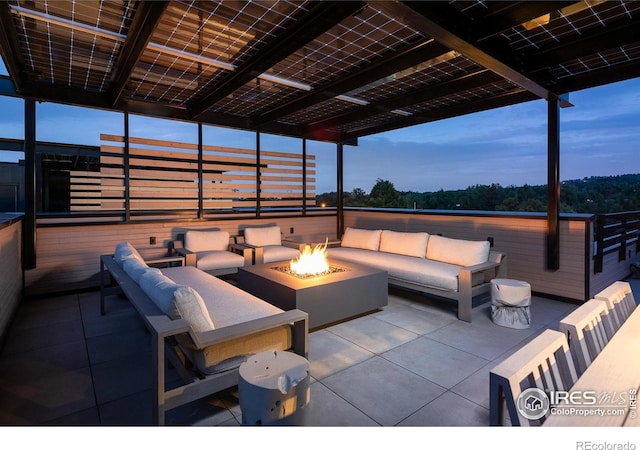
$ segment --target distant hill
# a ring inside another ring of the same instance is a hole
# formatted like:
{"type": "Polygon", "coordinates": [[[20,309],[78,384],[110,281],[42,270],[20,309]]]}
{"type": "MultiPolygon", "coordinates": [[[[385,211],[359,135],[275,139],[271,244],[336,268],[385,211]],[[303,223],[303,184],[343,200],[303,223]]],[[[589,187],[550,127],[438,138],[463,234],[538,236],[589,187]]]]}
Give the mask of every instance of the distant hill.
{"type": "MultiPolygon", "coordinates": [[[[349,193],[344,193],[344,206],[351,206],[410,208],[421,209],[505,211],[540,212],[546,211],[547,193],[547,185],[531,185],[503,187],[499,184],[471,186],[463,190],[428,192],[397,191],[391,182],[379,178],[369,194],[358,188],[349,193]]],[[[583,178],[579,180],[569,180],[561,182],[561,212],[572,213],[607,213],[640,210],[640,174],[628,174],[616,176],[583,178]]],[[[336,192],[316,195],[317,202],[329,206],[336,206],[336,192]]]]}

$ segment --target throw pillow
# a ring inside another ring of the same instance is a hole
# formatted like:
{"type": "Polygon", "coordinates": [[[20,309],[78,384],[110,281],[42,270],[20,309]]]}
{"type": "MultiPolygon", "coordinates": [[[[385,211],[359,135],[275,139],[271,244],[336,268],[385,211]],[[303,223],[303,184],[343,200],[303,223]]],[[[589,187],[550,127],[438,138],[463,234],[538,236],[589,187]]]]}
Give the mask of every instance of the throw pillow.
{"type": "Polygon", "coordinates": [[[202,231],[190,230],[185,233],[185,240],[184,245],[186,249],[193,252],[208,251],[224,251],[228,249],[230,236],[228,232],[220,230],[212,231],[202,231]]]}
{"type": "Polygon", "coordinates": [[[482,263],[488,261],[490,246],[489,241],[475,241],[447,238],[435,235],[431,235],[428,241],[426,257],[429,259],[462,266],[470,266],[482,263]]]}
{"type": "Polygon", "coordinates": [[[140,278],[139,284],[141,288],[164,314],[172,318],[178,317],[174,302],[174,293],[178,286],[175,282],[167,277],[160,270],[147,270],[140,278]]]}
{"type": "Polygon", "coordinates": [[[279,226],[271,226],[269,227],[251,227],[244,229],[244,239],[247,244],[257,247],[262,247],[272,245],[281,245],[281,231],[279,226]]]}
{"type": "Polygon", "coordinates": [[[426,232],[398,232],[387,230],[383,230],[380,239],[380,251],[384,252],[421,258],[425,258],[426,254],[427,244],[429,236],[426,232]]]}
{"type": "Polygon", "coordinates": [[[141,276],[146,272],[149,267],[145,262],[135,258],[131,257],[124,260],[122,264],[123,270],[138,284],[139,284],[141,276]]]}
{"type": "Polygon", "coordinates": [[[135,258],[144,261],[138,251],[128,242],[122,242],[118,244],[117,243],[114,254],[114,259],[118,264],[122,264],[125,259],[131,258],[135,258]]]}
{"type": "Polygon", "coordinates": [[[367,250],[378,251],[380,243],[381,230],[370,230],[347,227],[343,235],[341,242],[341,246],[344,247],[358,248],[367,250]]]}
{"type": "Polygon", "coordinates": [[[198,333],[213,330],[215,327],[210,317],[204,301],[197,291],[189,286],[179,286],[174,292],[175,309],[179,316],[186,320],[193,331],[198,333]]]}

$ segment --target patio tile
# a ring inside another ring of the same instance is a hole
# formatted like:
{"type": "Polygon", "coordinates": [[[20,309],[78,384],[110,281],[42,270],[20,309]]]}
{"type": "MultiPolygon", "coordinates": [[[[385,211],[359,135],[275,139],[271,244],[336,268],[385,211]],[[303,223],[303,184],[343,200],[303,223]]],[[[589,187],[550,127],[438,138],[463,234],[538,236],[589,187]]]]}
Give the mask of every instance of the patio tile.
{"type": "Polygon", "coordinates": [[[492,360],[520,343],[525,339],[539,332],[542,329],[536,326],[522,330],[503,327],[493,324],[490,319],[474,315],[473,323],[458,321],[428,334],[429,338],[451,346],[487,360],[492,360]]]}
{"type": "Polygon", "coordinates": [[[444,389],[425,379],[407,370],[379,357],[373,357],[361,363],[326,378],[321,382],[327,387],[381,425],[396,425],[445,391],[444,389]]]}
{"type": "Polygon", "coordinates": [[[421,335],[431,332],[444,326],[456,320],[455,317],[443,314],[434,313],[432,309],[430,310],[415,308],[405,304],[393,303],[376,313],[372,316],[379,319],[415,333],[421,335]]]}
{"type": "Polygon", "coordinates": [[[460,426],[464,427],[479,426],[487,426],[489,423],[489,410],[478,405],[452,392],[446,392],[397,425],[402,426],[460,426]]]}
{"type": "Polygon", "coordinates": [[[137,328],[95,337],[87,337],[86,344],[92,364],[96,364],[132,355],[151,351],[150,335],[144,329],[139,326],[137,328]]]}
{"type": "Polygon", "coordinates": [[[382,354],[382,357],[399,365],[445,388],[449,389],[475,372],[486,364],[487,360],[483,359],[428,338],[422,337],[402,345],[382,354]]]}
{"type": "Polygon", "coordinates": [[[40,348],[27,352],[16,353],[10,354],[0,360],[0,384],[9,383],[38,383],[43,377],[57,377],[90,366],[85,344],[82,340],[74,342],[56,345],[44,348],[40,348]]]}
{"type": "Polygon", "coordinates": [[[97,426],[101,424],[99,412],[97,407],[93,407],[88,409],[83,410],[61,417],[52,420],[44,423],[44,425],[53,426],[97,426]]]}
{"type": "Polygon", "coordinates": [[[67,415],[96,406],[93,388],[91,370],[87,367],[53,376],[49,376],[45,373],[38,380],[27,383],[23,381],[16,382],[4,381],[0,383],[0,416],[3,424],[42,424],[67,415]]]}
{"type": "Polygon", "coordinates": [[[376,422],[361,411],[332,391],[319,381],[311,385],[311,390],[310,401],[308,408],[305,425],[310,426],[378,426],[376,422]]]}
{"type": "Polygon", "coordinates": [[[337,335],[325,330],[320,330],[314,332],[309,335],[309,360],[311,367],[311,374],[316,379],[321,379],[365,360],[375,355],[374,354],[351,342],[337,335]]]}
{"type": "Polygon", "coordinates": [[[3,351],[3,355],[8,355],[22,352],[26,352],[42,348],[46,348],[62,344],[77,342],[84,342],[84,335],[81,319],[57,322],[48,325],[29,328],[13,328],[7,335],[3,351]]]}
{"type": "Polygon", "coordinates": [[[151,388],[151,372],[149,369],[151,362],[151,353],[141,353],[98,364],[94,364],[92,367],[95,389],[95,393],[98,403],[101,404],[118,399],[139,391],[151,388]]]}
{"type": "Polygon", "coordinates": [[[489,378],[490,371],[499,363],[496,361],[491,361],[469,376],[451,388],[451,391],[485,408],[489,408],[489,378]]]}
{"type": "Polygon", "coordinates": [[[371,352],[378,354],[414,339],[418,337],[417,334],[383,321],[371,316],[365,316],[327,328],[327,330],[371,352]]]}

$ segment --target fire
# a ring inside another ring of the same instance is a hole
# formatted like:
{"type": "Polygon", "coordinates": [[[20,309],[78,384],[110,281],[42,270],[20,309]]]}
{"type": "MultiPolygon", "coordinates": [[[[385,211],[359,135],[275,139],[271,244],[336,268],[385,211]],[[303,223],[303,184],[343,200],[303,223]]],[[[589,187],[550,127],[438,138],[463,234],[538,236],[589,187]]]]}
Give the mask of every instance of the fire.
{"type": "Polygon", "coordinates": [[[329,271],[329,264],[327,258],[327,253],[326,249],[328,244],[328,237],[324,244],[318,244],[312,249],[310,245],[306,245],[297,259],[290,261],[290,267],[291,271],[299,275],[319,275],[329,271]]]}

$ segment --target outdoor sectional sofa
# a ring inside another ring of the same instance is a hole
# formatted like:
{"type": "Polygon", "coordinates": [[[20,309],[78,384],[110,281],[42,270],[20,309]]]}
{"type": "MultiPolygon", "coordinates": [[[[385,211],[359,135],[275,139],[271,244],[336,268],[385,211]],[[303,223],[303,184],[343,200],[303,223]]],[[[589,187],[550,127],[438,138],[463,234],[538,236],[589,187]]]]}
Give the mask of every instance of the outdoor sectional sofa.
{"type": "Polygon", "coordinates": [[[458,304],[458,318],[468,322],[472,322],[472,297],[490,291],[490,280],[497,277],[507,278],[506,254],[490,250],[490,241],[475,241],[449,238],[424,232],[402,232],[387,230],[373,230],[354,228],[346,228],[339,247],[328,248],[329,258],[340,259],[375,267],[387,271],[389,284],[455,300],[458,304]]]}
{"type": "Polygon", "coordinates": [[[123,292],[141,316],[152,337],[152,391],[153,423],[164,424],[166,411],[238,384],[238,368],[247,356],[264,351],[289,350],[307,358],[308,348],[308,313],[296,309],[286,312],[220,279],[192,266],[182,266],[159,269],[148,266],[137,251],[127,241],[117,245],[114,255],[101,255],[101,311],[103,315],[106,295],[123,292]],[[165,385],[166,361],[170,362],[182,379],[181,385],[169,387],[165,385]],[[107,283],[107,273],[116,284],[107,283]]]}

